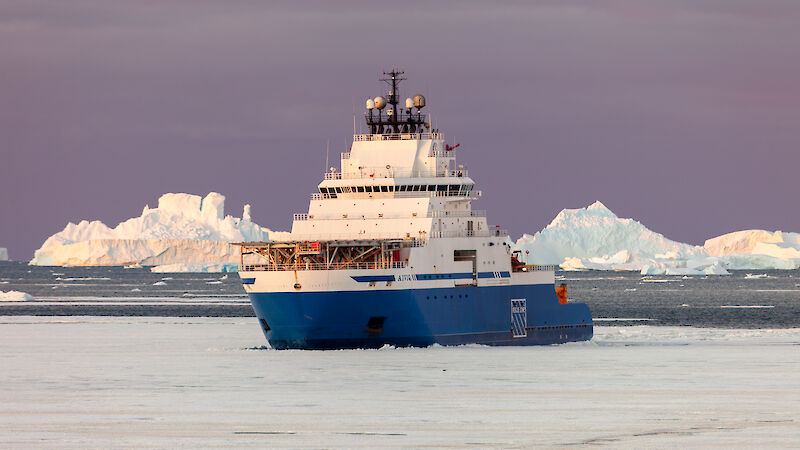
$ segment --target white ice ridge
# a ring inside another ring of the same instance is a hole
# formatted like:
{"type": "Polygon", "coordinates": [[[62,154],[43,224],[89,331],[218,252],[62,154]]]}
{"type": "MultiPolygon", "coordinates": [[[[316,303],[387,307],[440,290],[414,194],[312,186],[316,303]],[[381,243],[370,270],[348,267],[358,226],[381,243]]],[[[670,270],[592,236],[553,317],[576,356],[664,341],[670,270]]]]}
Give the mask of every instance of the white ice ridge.
{"type": "Polygon", "coordinates": [[[7,248],[0,247],[0,261],[7,261],[8,259],[8,253],[7,248]]]}
{"type": "Polygon", "coordinates": [[[0,301],[31,301],[35,300],[33,296],[27,293],[18,291],[12,291],[0,291],[0,301]]]}
{"type": "Polygon", "coordinates": [[[620,218],[598,201],[585,208],[562,210],[547,227],[533,235],[525,234],[516,243],[516,248],[530,252],[526,255],[530,264],[556,264],[567,270],[635,270],[647,274],[672,275],[722,275],[730,273],[725,269],[792,269],[800,267],[800,241],[797,233],[768,232],[761,230],[752,230],[733,233],[708,240],[703,247],[672,241],[660,234],[652,231],[633,219],[620,218]]]}
{"type": "Polygon", "coordinates": [[[237,262],[239,250],[228,242],[268,240],[271,231],[250,221],[250,205],[245,205],[242,219],[224,215],[224,196],[213,191],[203,198],[197,195],[178,193],[169,193],[161,196],[155,209],[145,206],[140,216],[126,220],[112,229],[100,221],[82,221],[78,224],[70,223],[60,232],[48,238],[36,252],[30,264],[41,265],[129,265],[133,264],[152,265],[179,263],[204,263],[237,262]]]}

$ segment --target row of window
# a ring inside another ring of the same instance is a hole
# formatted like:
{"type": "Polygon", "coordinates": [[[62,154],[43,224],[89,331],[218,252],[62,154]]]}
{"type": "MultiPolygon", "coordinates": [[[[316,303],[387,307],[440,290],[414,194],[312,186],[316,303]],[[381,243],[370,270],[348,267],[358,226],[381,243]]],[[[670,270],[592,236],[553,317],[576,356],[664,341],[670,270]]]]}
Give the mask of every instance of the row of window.
{"type": "Polygon", "coordinates": [[[474,185],[469,185],[458,184],[454,185],[396,185],[368,186],[347,186],[326,188],[324,187],[320,188],[320,192],[325,194],[344,193],[351,193],[356,192],[358,193],[385,192],[447,192],[450,194],[466,194],[470,192],[474,185]]]}

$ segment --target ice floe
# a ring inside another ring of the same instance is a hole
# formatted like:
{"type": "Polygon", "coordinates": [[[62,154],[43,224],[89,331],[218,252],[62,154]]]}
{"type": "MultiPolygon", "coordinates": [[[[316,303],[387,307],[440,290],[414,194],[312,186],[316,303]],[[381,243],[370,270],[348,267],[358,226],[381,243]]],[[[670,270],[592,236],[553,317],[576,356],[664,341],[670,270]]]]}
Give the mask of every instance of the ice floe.
{"type": "Polygon", "coordinates": [[[8,302],[11,301],[32,301],[36,299],[33,296],[27,293],[18,291],[12,291],[0,291],[0,301],[8,302]]]}

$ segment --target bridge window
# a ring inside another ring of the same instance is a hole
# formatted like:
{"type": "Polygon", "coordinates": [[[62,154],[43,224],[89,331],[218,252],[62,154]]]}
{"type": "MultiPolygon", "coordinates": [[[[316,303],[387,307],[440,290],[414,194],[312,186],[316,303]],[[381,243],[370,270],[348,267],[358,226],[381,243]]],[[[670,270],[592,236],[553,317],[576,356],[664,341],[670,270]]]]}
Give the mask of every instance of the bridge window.
{"type": "Polygon", "coordinates": [[[362,193],[363,193],[365,188],[363,187],[365,186],[359,186],[355,189],[357,189],[357,192],[362,193]]]}
{"type": "Polygon", "coordinates": [[[437,191],[442,192],[443,192],[447,191],[448,187],[447,185],[438,185],[437,187],[437,191]]]}
{"type": "Polygon", "coordinates": [[[388,186],[380,186],[381,192],[388,192],[388,186]]]}

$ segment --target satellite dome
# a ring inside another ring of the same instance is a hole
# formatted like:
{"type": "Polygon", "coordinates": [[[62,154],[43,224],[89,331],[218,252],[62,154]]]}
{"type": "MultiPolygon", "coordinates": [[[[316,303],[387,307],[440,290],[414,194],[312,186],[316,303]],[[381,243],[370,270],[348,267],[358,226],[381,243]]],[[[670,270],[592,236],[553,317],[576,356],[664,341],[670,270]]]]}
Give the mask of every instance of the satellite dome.
{"type": "Polygon", "coordinates": [[[407,109],[411,109],[414,105],[414,103],[412,99],[411,98],[407,98],[405,101],[405,105],[407,109]]]}
{"type": "Polygon", "coordinates": [[[377,109],[381,110],[385,107],[387,103],[385,98],[382,96],[378,96],[374,98],[374,104],[377,109]]]}
{"type": "Polygon", "coordinates": [[[413,97],[413,104],[416,108],[420,109],[424,107],[426,105],[426,101],[424,96],[420,94],[418,94],[413,97]]]}
{"type": "Polygon", "coordinates": [[[367,99],[366,102],[366,109],[371,110],[375,107],[375,103],[374,103],[373,99],[367,99]]]}

